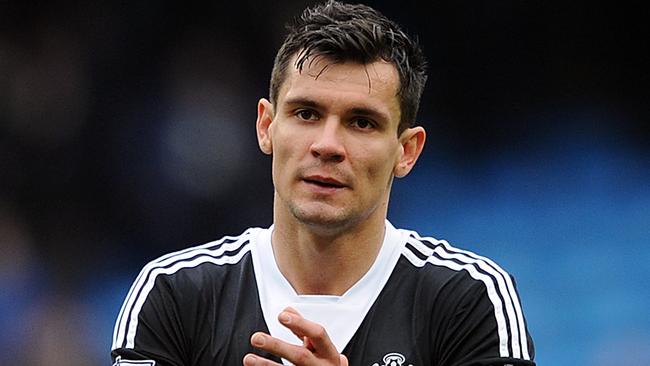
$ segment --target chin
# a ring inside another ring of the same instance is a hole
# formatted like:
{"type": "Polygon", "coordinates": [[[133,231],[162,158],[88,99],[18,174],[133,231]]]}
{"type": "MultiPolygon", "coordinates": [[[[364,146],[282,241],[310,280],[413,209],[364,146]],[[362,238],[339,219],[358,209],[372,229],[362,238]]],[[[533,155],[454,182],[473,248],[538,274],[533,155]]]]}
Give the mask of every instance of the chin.
{"type": "Polygon", "coordinates": [[[336,232],[348,228],[360,220],[354,220],[353,215],[346,214],[343,210],[327,207],[327,209],[322,208],[301,208],[295,207],[291,210],[294,217],[303,224],[322,232],[336,232]]]}

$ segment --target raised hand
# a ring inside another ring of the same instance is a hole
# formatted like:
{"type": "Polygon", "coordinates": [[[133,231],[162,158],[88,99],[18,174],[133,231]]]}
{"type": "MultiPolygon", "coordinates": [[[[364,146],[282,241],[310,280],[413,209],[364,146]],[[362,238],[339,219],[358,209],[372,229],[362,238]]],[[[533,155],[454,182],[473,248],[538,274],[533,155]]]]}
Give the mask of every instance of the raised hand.
{"type": "MultiPolygon", "coordinates": [[[[346,356],[339,354],[323,326],[303,318],[295,309],[289,307],[283,310],[278,317],[279,321],[303,341],[303,346],[291,344],[262,332],[257,332],[251,336],[251,344],[255,347],[285,359],[297,366],[324,366],[328,365],[335,366],[348,366],[348,361],[346,356]]],[[[263,366],[280,364],[253,354],[247,354],[243,360],[244,366],[263,366]]]]}

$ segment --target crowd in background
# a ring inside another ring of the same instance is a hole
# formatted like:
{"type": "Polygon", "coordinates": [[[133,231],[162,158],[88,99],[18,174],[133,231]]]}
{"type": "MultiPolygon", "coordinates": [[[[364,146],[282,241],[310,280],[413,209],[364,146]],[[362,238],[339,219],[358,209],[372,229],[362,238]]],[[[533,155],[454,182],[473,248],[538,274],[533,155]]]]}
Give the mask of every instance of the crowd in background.
{"type": "MultiPolygon", "coordinates": [[[[254,129],[257,99],[266,97],[273,57],[284,36],[283,24],[311,1],[287,0],[264,3],[253,1],[127,2],[99,1],[85,3],[59,0],[44,3],[0,1],[0,330],[0,365],[108,365],[112,325],[130,285],[144,263],[164,253],[242,231],[248,226],[270,226],[273,194],[269,159],[258,151],[254,129]]],[[[408,33],[417,34],[429,61],[430,75],[418,118],[428,131],[427,147],[412,175],[396,183],[388,218],[397,223],[491,257],[515,275],[541,365],[650,365],[650,245],[650,150],[648,46],[642,12],[606,5],[512,1],[420,4],[414,1],[383,1],[367,2],[404,25],[408,33]]]]}

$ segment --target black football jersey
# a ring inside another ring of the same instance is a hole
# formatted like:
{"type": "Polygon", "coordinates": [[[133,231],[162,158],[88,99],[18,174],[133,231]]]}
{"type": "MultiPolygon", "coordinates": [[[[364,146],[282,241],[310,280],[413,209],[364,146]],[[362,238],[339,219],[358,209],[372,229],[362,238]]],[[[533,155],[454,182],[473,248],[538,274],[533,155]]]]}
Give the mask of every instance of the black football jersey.
{"type": "Polygon", "coordinates": [[[250,337],[254,332],[263,331],[292,343],[301,344],[300,340],[278,322],[277,316],[287,305],[295,308],[306,318],[324,326],[337,349],[348,357],[351,366],[534,366],[534,346],[528,331],[513,278],[490,259],[453,247],[444,241],[419,236],[416,232],[395,228],[386,220],[386,235],[378,256],[368,272],[342,296],[298,295],[278,269],[271,247],[272,228],[252,228],[237,237],[225,237],[218,241],[168,254],[147,264],[139,274],[127,295],[116,322],[111,352],[115,366],[200,366],[241,365],[245,354],[253,352],[282,363],[287,361],[257,350],[250,345],[250,337]]]}

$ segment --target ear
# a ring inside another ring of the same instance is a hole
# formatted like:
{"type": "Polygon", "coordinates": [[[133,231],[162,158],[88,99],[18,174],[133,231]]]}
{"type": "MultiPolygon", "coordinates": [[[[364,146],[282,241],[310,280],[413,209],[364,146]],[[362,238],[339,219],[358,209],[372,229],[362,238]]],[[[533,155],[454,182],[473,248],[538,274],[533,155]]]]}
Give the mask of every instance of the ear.
{"type": "Polygon", "coordinates": [[[416,127],[405,129],[399,137],[399,140],[401,147],[400,155],[394,168],[394,175],[399,178],[406,176],[411,171],[422,151],[426,140],[426,133],[423,127],[416,127]]]}
{"type": "Polygon", "coordinates": [[[259,146],[262,152],[268,155],[272,155],[272,140],[270,127],[273,120],[273,106],[267,99],[263,98],[258,101],[256,127],[257,137],[259,146]]]}

